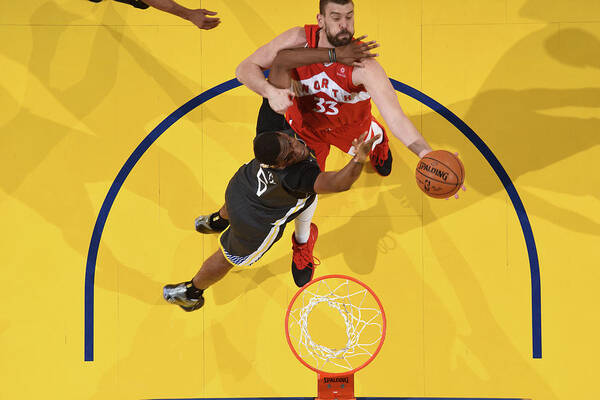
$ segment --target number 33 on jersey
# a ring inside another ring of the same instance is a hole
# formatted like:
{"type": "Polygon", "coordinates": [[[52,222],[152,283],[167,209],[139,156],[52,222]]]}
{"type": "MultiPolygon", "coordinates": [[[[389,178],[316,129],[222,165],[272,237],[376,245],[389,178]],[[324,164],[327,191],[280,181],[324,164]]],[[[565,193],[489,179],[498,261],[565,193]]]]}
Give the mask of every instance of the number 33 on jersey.
{"type": "MultiPolygon", "coordinates": [[[[324,70],[312,76],[303,79],[298,76],[299,80],[292,80],[292,86],[295,94],[293,106],[288,111],[286,116],[288,121],[293,120],[292,128],[299,130],[304,126],[317,130],[325,128],[334,128],[349,125],[354,126],[358,122],[369,126],[371,117],[370,96],[363,87],[354,87],[348,77],[345,81],[332,71],[328,74],[324,70]],[[335,78],[330,77],[333,73],[335,78]]],[[[342,70],[349,75],[348,66],[335,64],[338,72],[342,70]]],[[[327,69],[335,69],[333,65],[327,69]]]]}
{"type": "Polygon", "coordinates": [[[337,103],[334,101],[326,101],[324,98],[315,96],[314,100],[317,102],[316,107],[312,110],[315,112],[328,114],[326,115],[335,115],[339,114],[339,111],[337,107],[337,103]]]}

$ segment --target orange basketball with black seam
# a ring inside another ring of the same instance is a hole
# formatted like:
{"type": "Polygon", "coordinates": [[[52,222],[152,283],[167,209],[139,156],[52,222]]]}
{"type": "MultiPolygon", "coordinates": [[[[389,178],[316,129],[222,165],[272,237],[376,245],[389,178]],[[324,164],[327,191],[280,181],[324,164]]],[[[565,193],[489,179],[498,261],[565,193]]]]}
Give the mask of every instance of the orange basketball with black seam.
{"type": "Polygon", "coordinates": [[[416,181],[421,190],[429,196],[435,198],[447,198],[455,194],[463,186],[465,174],[463,165],[458,157],[447,151],[443,150],[436,150],[425,155],[419,162],[416,169],[416,181]]]}

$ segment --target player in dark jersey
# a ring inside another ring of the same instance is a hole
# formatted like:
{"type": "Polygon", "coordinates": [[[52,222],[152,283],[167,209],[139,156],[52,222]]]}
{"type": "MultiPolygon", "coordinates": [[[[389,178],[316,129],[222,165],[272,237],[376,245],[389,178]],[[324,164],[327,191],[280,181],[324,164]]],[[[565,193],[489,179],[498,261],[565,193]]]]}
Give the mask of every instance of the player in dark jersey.
{"type": "MultiPolygon", "coordinates": [[[[208,258],[191,281],[165,286],[162,294],[168,302],[176,304],[186,311],[196,310],[204,304],[203,291],[226,275],[233,266],[248,266],[259,260],[282,235],[286,225],[314,204],[317,193],[333,193],[348,190],[360,175],[375,138],[365,141],[366,133],[354,142],[356,154],[343,169],[336,172],[321,172],[314,156],[306,145],[295,137],[293,130],[260,133],[254,140],[254,152],[256,158],[241,167],[230,181],[226,190],[224,207],[219,212],[230,223],[219,238],[221,248],[208,258]]],[[[298,270],[297,284],[302,285],[309,282],[313,273],[312,269],[298,270]]],[[[317,228],[312,223],[311,231],[317,228]]]]}

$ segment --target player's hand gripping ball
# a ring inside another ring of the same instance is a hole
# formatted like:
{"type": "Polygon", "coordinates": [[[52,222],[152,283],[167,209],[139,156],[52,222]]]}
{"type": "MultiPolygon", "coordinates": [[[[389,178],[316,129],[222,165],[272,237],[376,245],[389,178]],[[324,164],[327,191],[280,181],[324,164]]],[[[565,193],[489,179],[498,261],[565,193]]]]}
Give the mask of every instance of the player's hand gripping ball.
{"type": "Polygon", "coordinates": [[[417,183],[421,190],[429,196],[435,198],[447,198],[457,193],[459,189],[463,186],[465,175],[464,166],[458,157],[447,151],[443,150],[436,150],[428,153],[418,163],[415,174],[417,183]]]}

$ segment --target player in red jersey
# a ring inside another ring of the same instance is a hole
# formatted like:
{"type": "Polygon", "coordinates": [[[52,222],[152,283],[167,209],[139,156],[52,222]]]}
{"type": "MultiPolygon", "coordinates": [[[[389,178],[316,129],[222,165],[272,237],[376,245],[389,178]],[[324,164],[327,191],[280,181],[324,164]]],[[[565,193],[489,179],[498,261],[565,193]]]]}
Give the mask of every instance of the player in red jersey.
{"type": "MultiPolygon", "coordinates": [[[[291,88],[277,87],[264,79],[263,70],[270,68],[278,54],[285,49],[307,47],[334,48],[346,45],[351,42],[354,34],[354,3],[350,0],[319,0],[318,24],[292,28],[258,49],[236,68],[236,77],[246,86],[268,100],[271,109],[286,116],[287,121],[303,140],[314,150],[320,167],[324,168],[331,144],[352,155],[351,141],[367,130],[370,137],[381,133],[381,139],[374,142],[370,157],[371,163],[380,175],[385,176],[391,174],[392,158],[385,129],[372,117],[370,99],[374,102],[392,133],[396,137],[420,158],[432,150],[428,144],[402,110],[390,81],[382,67],[371,56],[349,67],[336,63],[335,54],[330,59],[331,63],[318,63],[295,68],[291,73],[293,83],[291,88]]],[[[314,206],[311,213],[302,216],[303,223],[296,226],[293,238],[293,256],[292,269],[314,268],[312,249],[307,227],[314,211],[314,206]]]]}
{"type": "Polygon", "coordinates": [[[331,144],[352,155],[351,141],[367,130],[370,136],[381,133],[382,139],[376,142],[370,156],[371,163],[380,175],[385,176],[391,174],[392,158],[385,130],[371,114],[371,98],[376,105],[393,135],[399,139],[420,158],[432,149],[401,109],[394,90],[384,70],[376,60],[369,58],[353,67],[334,62],[322,64],[314,64],[297,68],[292,73],[293,84],[291,89],[278,89],[265,80],[262,71],[270,67],[278,52],[283,49],[302,47],[318,47],[333,48],[349,44],[354,34],[354,5],[352,0],[320,0],[320,12],[317,16],[318,24],[292,28],[258,49],[235,69],[238,79],[253,91],[268,99],[272,109],[285,115],[289,124],[316,153],[319,164],[323,169],[331,144]]]}

